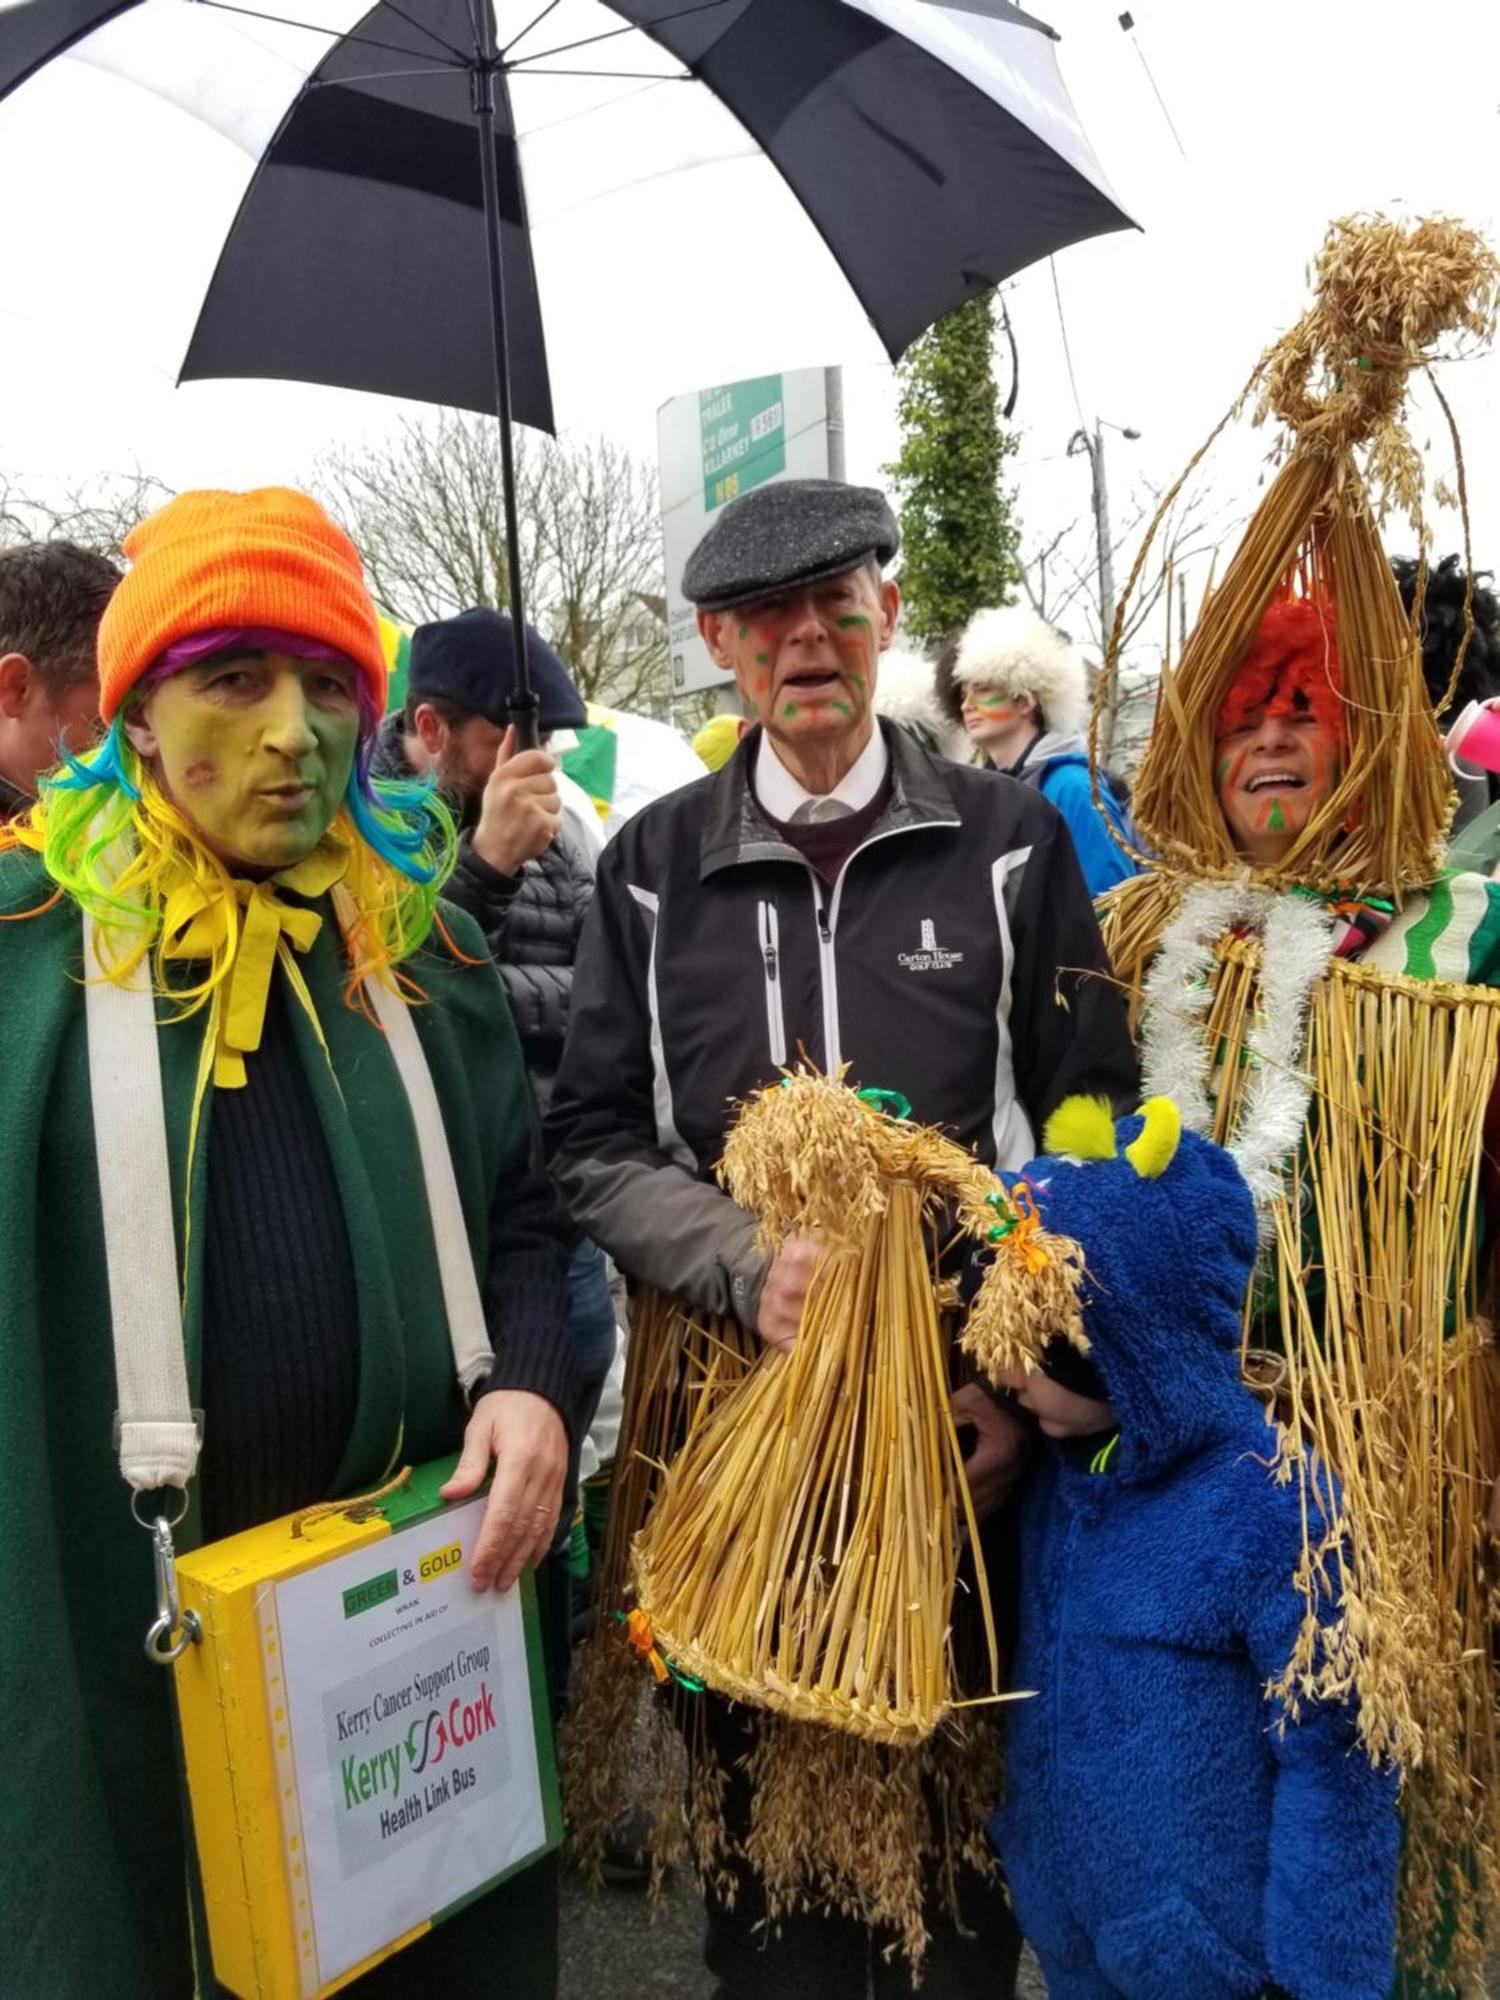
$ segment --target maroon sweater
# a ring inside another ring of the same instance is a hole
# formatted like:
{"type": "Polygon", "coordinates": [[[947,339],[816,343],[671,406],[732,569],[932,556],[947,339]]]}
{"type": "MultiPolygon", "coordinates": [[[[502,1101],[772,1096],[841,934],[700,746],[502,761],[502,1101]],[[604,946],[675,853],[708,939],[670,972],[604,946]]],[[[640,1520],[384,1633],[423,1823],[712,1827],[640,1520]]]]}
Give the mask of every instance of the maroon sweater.
{"type": "Polygon", "coordinates": [[[831,885],[847,859],[867,836],[890,800],[891,778],[888,770],[884,781],[871,801],[860,809],[824,820],[790,823],[764,815],[781,838],[800,853],[824,880],[831,885]]]}

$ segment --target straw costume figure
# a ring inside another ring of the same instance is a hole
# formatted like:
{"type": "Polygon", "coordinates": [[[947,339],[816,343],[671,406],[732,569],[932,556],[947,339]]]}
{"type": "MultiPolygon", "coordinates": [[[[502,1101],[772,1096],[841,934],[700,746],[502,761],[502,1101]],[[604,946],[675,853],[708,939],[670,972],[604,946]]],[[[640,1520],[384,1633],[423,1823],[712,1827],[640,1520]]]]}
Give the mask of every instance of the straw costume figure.
{"type": "MultiPolygon", "coordinates": [[[[0,1574],[8,1604],[0,1664],[11,1734],[3,1834],[0,1987],[6,1994],[177,2000],[213,1986],[194,1906],[169,1676],[142,1649],[155,1598],[152,1541],[132,1517],[136,1502],[175,1521],[179,1549],[379,1486],[401,1467],[466,1447],[446,1494],[461,1499],[496,1473],[470,1581],[508,1585],[554,1536],[567,1454],[563,1227],[535,1158],[535,1122],[515,1030],[477,928],[438,899],[453,860],[452,823],[424,785],[381,787],[368,774],[386,683],[378,626],[353,544],[307,495],[278,489],[181,495],[135,530],[99,639],[104,739],[53,774],[0,850],[0,1274],[0,1574]],[[118,1350],[160,1337],[154,1377],[186,1377],[180,1414],[130,1402],[118,1350]],[[467,1255],[478,1334],[461,1366],[447,1272],[467,1255]]],[[[509,1992],[543,2000],[556,1991],[555,1869],[543,1862],[377,1969],[360,1991],[408,1996],[479,1989],[503,1953],[509,1992]]]]}
{"type": "Polygon", "coordinates": [[[1500,1041],[1500,908],[1493,883],[1443,870],[1452,789],[1422,677],[1422,652],[1380,545],[1375,508],[1397,506],[1421,525],[1422,464],[1401,420],[1409,380],[1446,336],[1492,334],[1499,267],[1483,242],[1455,223],[1339,222],[1318,257],[1314,306],[1263,358],[1249,386],[1282,429],[1279,472],[1164,683],[1134,795],[1136,820],[1155,865],[1112,897],[1105,932],[1138,1026],[1145,1088],[1175,1097],[1188,1127],[1230,1147],[1261,1212],[1262,1260],[1247,1306],[1244,1359],[1252,1380],[1274,1387],[1289,1438],[1282,1476],[1306,1489],[1309,1451],[1335,1468],[1343,1499],[1329,1519],[1308,1498],[1301,1638],[1274,1691],[1286,1703],[1357,1694],[1365,1748],[1405,1769],[1402,1951],[1413,1981],[1470,1992],[1500,1904],[1500,1768],[1484,1516],[1500,1457],[1500,1410],[1484,1304],[1483,1136],[1500,1041]]]}
{"type": "MultiPolygon", "coordinates": [[[[1072,1245],[1043,1231],[1025,1192],[1008,1198],[991,1172],[938,1133],[910,1122],[900,1101],[800,1069],[744,1104],[725,1149],[720,1178],[773,1243],[796,1227],[816,1232],[827,1247],[793,1348],[750,1354],[722,1324],[694,1329],[658,1305],[636,1320],[621,1445],[656,1476],[615,1494],[603,1597],[633,1609],[596,1643],[573,1725],[571,1812],[585,1847],[612,1795],[644,1677],[632,1689],[619,1671],[631,1648],[663,1688],[674,1686],[693,1774],[685,1830],[709,1872],[734,1851],[762,1883],[770,1922],[827,1904],[872,1926],[919,1967],[927,1946],[922,1893],[929,1873],[985,1866],[983,1827],[997,1777],[995,1708],[1004,1680],[985,1568],[961,1563],[960,1527],[981,1546],[950,1401],[950,1346],[933,1266],[932,1229],[943,1218],[989,1255],[966,1322],[966,1342],[1030,1367],[1050,1336],[1078,1334],[1078,1261],[1072,1245]],[[737,1840],[722,1822],[723,1749],[696,1726],[695,1703],[704,1688],[762,1715],[750,1759],[758,1796],[749,1832],[737,1840]]],[[[675,1820],[670,1757],[657,1810],[675,1820]]]]}

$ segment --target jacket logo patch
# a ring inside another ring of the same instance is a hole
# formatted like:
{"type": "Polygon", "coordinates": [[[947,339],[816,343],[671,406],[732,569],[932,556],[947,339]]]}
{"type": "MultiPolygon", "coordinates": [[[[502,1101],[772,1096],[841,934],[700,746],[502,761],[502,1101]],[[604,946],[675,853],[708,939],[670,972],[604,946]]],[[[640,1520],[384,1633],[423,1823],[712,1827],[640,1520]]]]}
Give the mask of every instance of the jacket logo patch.
{"type": "Polygon", "coordinates": [[[943,971],[964,963],[964,952],[944,949],[937,942],[934,919],[922,919],[920,925],[920,943],[917,951],[898,953],[898,963],[903,969],[913,972],[943,971]]]}

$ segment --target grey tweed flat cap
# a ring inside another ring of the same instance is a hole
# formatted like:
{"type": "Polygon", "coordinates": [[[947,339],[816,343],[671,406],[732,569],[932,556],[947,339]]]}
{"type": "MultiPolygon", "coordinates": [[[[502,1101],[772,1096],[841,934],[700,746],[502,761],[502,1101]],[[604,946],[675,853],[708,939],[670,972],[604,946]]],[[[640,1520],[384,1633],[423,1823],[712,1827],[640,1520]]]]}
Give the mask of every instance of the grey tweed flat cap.
{"type": "Polygon", "coordinates": [[[770,482],[727,504],[696,547],[684,568],[682,587],[685,597],[705,612],[726,609],[780,589],[814,582],[843,572],[873,553],[883,566],[893,558],[900,545],[899,527],[885,498],[878,490],[825,479],[797,479],[770,482]]]}

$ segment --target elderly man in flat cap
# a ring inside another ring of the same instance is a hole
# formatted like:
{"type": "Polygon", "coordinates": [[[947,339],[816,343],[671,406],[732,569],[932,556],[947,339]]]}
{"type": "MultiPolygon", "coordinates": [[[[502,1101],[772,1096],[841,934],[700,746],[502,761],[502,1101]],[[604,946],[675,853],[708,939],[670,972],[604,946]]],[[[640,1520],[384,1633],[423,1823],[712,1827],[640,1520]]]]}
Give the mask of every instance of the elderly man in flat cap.
{"type": "MultiPolygon", "coordinates": [[[[732,1314],[772,1345],[794,1340],[818,1246],[792,1238],[771,1258],[755,1247],[755,1220],[713,1184],[732,1106],[799,1058],[905,1094],[917,1120],[946,1128],[991,1165],[1017,1167],[1034,1155],[1046,1116],[1076,1091],[1129,1100],[1136,1077],[1123,1009],[1108,978],[1088,894],[1062,820],[1035,791],[990,773],[936,760],[873,713],[877,674],[899,618],[900,589],[883,574],[900,544],[895,520],[879,492],[825,480],[766,484],[725,507],[688,562],[683,581],[712,657],[732,674],[754,725],[723,769],[657,802],[629,822],[603,856],[577,962],[569,1034],[548,1120],[554,1167],[578,1222],[632,1276],[715,1312],[732,1314]]],[[[708,1962],[726,2000],[864,2000],[872,1975],[880,1995],[907,1990],[904,1969],[882,1961],[882,1943],[837,1914],[809,1914],[768,1933],[755,1879],[747,1874],[731,1903],[709,1892],[708,1962]]],[[[1018,1945],[998,1886],[973,1883],[961,1926],[935,1905],[925,1990],[956,2000],[1009,1992],[1018,1945]]],[[[1019,1461],[1018,1422],[972,1385],[956,1392],[955,1410],[976,1435],[968,1472],[981,1510],[1002,1500],[1019,1461]]],[[[726,1818],[747,1816],[748,1799],[730,1797],[726,1818]]]]}

